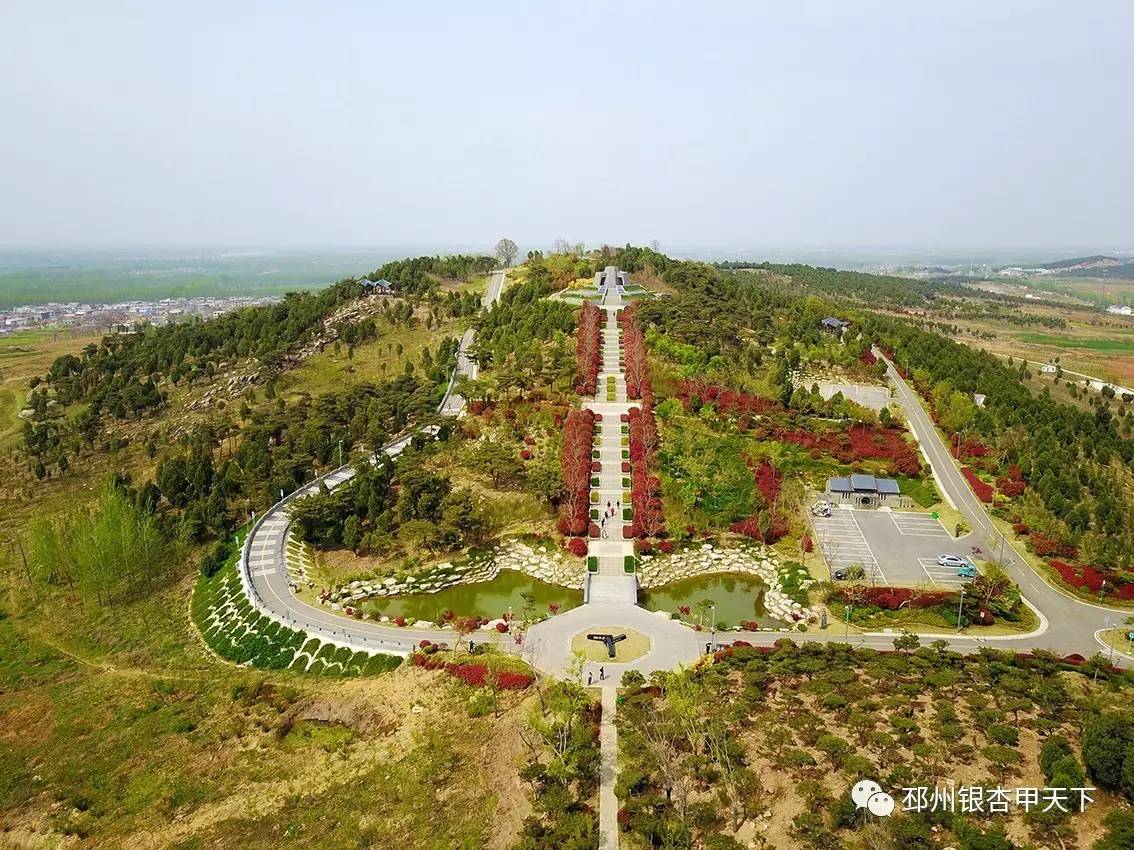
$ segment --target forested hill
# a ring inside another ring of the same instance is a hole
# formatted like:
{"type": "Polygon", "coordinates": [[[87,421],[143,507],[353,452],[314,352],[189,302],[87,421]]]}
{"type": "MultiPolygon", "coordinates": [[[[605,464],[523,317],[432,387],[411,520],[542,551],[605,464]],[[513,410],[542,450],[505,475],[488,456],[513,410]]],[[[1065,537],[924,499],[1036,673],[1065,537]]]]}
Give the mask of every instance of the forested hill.
{"type": "Polygon", "coordinates": [[[973,295],[972,291],[956,283],[873,274],[797,264],[745,263],[732,261],[717,264],[720,268],[730,270],[756,270],[766,272],[773,276],[790,279],[791,286],[804,288],[817,295],[851,300],[864,305],[903,307],[923,307],[943,296],[963,297],[973,295]]]}
{"type": "Polygon", "coordinates": [[[717,313],[758,318],[764,310],[775,313],[797,333],[817,333],[816,318],[823,310],[852,321],[853,335],[846,343],[858,346],[873,343],[893,352],[895,362],[908,371],[944,431],[976,442],[987,474],[1002,481],[1018,475],[1028,489],[1005,516],[1032,530],[1033,537],[1052,553],[1111,570],[1117,582],[1134,564],[1134,438],[1134,407],[1125,399],[1096,398],[1092,411],[1058,402],[1045,393],[1034,392],[1025,382],[1025,364],[1013,367],[994,357],[919,326],[916,322],[887,315],[867,308],[903,298],[901,287],[916,287],[916,281],[795,266],[767,266],[791,279],[791,284],[770,276],[724,272],[703,291],[703,297],[717,299],[717,313]],[[974,404],[973,393],[985,395],[984,407],[974,404]],[[790,317],[806,318],[801,324],[790,317]]]}

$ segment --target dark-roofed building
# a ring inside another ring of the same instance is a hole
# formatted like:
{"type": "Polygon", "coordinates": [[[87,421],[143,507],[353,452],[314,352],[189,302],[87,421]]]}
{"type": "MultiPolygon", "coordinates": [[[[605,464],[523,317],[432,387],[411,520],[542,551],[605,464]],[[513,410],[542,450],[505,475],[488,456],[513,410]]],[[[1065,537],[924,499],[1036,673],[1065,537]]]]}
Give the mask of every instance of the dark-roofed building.
{"type": "Polygon", "coordinates": [[[829,500],[863,506],[898,505],[903,502],[897,480],[886,478],[878,478],[869,474],[853,474],[848,477],[832,477],[827,480],[826,495],[829,500]]]}
{"type": "Polygon", "coordinates": [[[358,282],[371,294],[384,295],[388,295],[394,293],[394,286],[391,282],[384,278],[374,281],[364,278],[358,282]]]}
{"type": "Polygon", "coordinates": [[[849,322],[840,319],[836,317],[827,317],[821,320],[820,325],[823,330],[835,333],[841,333],[849,327],[849,322]]]}

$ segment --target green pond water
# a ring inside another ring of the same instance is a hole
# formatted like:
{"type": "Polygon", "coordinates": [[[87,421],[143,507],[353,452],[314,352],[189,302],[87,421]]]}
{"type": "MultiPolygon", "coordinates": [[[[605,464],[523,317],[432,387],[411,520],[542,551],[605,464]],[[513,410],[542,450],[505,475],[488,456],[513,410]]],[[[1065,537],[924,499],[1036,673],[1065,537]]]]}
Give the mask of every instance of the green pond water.
{"type": "Polygon", "coordinates": [[[561,612],[582,604],[582,593],[547,583],[513,570],[501,570],[496,578],[483,582],[456,585],[434,593],[401,595],[370,600],[363,607],[391,617],[400,616],[439,622],[444,611],[451,610],[458,616],[477,616],[488,619],[500,618],[510,607],[518,617],[528,603],[523,595],[530,595],[537,613],[547,613],[550,602],[558,604],[561,612]]]}
{"type": "MultiPolygon", "coordinates": [[[[718,624],[731,627],[744,620],[754,620],[764,626],[781,625],[776,620],[768,616],[764,604],[764,594],[767,588],[762,581],[749,575],[724,573],[715,575],[692,578],[670,583],[642,593],[640,603],[648,609],[675,612],[682,606],[689,606],[692,610],[692,621],[697,623],[698,613],[697,604],[707,599],[716,606],[716,617],[718,624]]],[[[709,623],[709,614],[705,613],[705,624],[709,623]]]]}

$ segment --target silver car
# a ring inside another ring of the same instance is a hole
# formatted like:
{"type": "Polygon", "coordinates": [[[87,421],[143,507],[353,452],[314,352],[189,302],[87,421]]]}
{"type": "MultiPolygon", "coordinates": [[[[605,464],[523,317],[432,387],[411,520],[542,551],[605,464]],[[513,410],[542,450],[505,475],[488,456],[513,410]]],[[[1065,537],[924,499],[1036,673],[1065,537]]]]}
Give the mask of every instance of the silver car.
{"type": "Polygon", "coordinates": [[[948,554],[942,554],[937,559],[937,565],[944,567],[960,569],[968,564],[967,560],[959,556],[948,554]]]}

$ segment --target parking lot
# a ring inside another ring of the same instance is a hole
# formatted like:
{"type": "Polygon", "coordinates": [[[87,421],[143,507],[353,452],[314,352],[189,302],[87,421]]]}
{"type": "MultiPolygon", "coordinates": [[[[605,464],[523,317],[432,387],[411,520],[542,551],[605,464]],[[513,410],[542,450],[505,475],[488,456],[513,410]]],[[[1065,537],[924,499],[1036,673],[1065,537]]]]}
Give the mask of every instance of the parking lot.
{"type": "Polygon", "coordinates": [[[888,386],[823,382],[818,382],[819,391],[823,398],[828,399],[840,392],[845,398],[860,405],[877,411],[887,406],[890,398],[890,390],[888,386]]]}
{"type": "Polygon", "coordinates": [[[972,581],[958,577],[956,568],[939,567],[936,562],[939,555],[948,554],[969,557],[971,548],[963,541],[956,541],[938,520],[928,514],[908,511],[870,510],[836,506],[829,518],[811,517],[817,545],[831,572],[861,565],[869,582],[893,585],[933,585],[945,587],[958,586],[972,581]]]}

